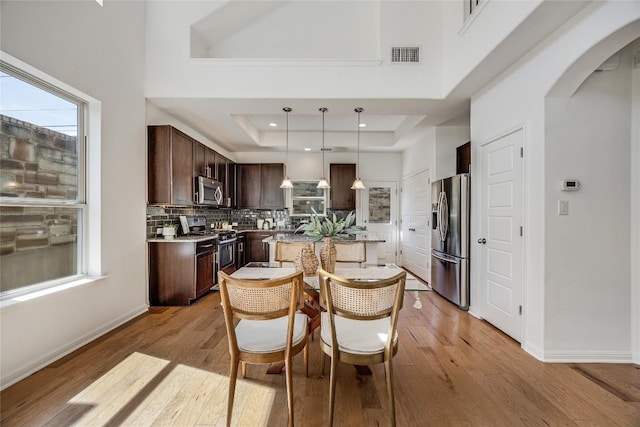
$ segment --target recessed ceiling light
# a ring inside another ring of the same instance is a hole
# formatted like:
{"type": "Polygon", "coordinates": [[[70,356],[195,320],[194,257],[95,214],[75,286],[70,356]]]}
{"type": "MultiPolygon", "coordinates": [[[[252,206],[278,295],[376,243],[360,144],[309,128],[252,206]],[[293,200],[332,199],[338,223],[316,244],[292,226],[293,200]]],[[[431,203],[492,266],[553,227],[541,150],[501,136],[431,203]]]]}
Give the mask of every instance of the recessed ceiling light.
{"type": "Polygon", "coordinates": [[[276,127],[279,126],[275,123],[272,122],[268,124],[270,125],[268,126],[272,127],[276,127]]]}
{"type": "Polygon", "coordinates": [[[360,122],[359,127],[363,128],[367,126],[366,123],[361,123],[360,122]]]}
{"type": "Polygon", "coordinates": [[[304,148],[304,151],[311,151],[311,148],[304,148]]]}

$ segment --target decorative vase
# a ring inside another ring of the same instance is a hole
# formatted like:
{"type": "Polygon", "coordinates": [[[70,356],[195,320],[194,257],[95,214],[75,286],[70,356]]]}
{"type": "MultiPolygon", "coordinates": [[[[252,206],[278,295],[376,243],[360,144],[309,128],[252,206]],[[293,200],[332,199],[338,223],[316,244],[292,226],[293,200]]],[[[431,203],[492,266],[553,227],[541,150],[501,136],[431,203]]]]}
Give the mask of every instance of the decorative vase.
{"type": "Polygon", "coordinates": [[[317,271],[319,263],[312,244],[305,244],[301,250],[300,255],[296,259],[294,263],[297,271],[302,269],[304,276],[314,276],[317,271]]]}
{"type": "Polygon", "coordinates": [[[330,237],[324,237],[324,245],[320,252],[320,259],[322,267],[326,272],[332,273],[335,271],[336,255],[336,248],[332,238],[330,237]]]}

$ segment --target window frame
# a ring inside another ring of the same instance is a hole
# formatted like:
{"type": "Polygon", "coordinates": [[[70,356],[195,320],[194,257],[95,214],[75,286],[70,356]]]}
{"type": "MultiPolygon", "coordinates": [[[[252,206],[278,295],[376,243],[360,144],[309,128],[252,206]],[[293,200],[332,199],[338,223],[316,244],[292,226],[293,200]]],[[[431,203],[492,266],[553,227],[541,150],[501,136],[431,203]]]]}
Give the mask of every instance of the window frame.
{"type": "MultiPolygon", "coordinates": [[[[328,193],[327,189],[322,189],[323,195],[321,196],[293,196],[294,188],[293,188],[287,190],[287,198],[289,213],[289,217],[311,217],[312,213],[295,213],[294,208],[294,200],[323,200],[324,212],[317,212],[317,216],[323,217],[327,215],[328,193]]],[[[319,180],[292,180],[292,184],[295,186],[298,183],[312,183],[317,186],[319,180]]]]}
{"type": "Polygon", "coordinates": [[[27,300],[26,296],[48,294],[47,290],[63,289],[80,284],[89,283],[98,278],[103,277],[101,272],[100,189],[100,161],[101,103],[94,98],[5,53],[0,50],[0,71],[77,105],[77,134],[76,139],[77,161],[77,191],[75,199],[42,199],[0,196],[0,207],[36,207],[73,209],[77,210],[76,257],[76,273],[71,275],[22,286],[0,293],[0,301],[3,307],[9,300],[13,302],[27,300]]]}

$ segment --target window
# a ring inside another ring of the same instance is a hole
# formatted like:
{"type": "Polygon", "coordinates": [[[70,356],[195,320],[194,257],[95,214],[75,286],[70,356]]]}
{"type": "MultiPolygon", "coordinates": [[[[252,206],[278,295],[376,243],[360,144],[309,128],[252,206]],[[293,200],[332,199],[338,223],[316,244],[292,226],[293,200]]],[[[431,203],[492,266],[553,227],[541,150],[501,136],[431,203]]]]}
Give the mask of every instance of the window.
{"type": "Polygon", "coordinates": [[[312,213],[312,208],[316,211],[318,215],[326,215],[326,199],[327,195],[326,190],[317,188],[318,181],[293,181],[293,187],[290,191],[291,196],[290,205],[290,216],[310,216],[312,213]]]}
{"type": "Polygon", "coordinates": [[[87,273],[87,265],[85,245],[87,231],[86,176],[84,119],[87,103],[59,87],[5,62],[0,62],[0,297],[11,296],[55,285],[81,277],[87,273]]]}

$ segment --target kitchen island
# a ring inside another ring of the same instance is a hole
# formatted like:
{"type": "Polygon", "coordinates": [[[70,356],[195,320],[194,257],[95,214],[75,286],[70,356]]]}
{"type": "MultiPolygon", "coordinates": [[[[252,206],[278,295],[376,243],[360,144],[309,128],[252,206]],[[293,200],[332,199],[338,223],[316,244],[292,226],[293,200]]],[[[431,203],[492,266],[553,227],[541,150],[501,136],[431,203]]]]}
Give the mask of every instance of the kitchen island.
{"type": "MultiPolygon", "coordinates": [[[[367,234],[357,234],[359,235],[345,239],[335,239],[335,241],[353,243],[365,242],[366,250],[366,263],[371,264],[378,264],[378,245],[386,241],[375,237],[371,237],[367,234]]],[[[282,232],[284,233],[277,233],[264,239],[263,242],[268,244],[269,248],[269,262],[275,262],[275,247],[277,241],[292,242],[312,242],[312,238],[307,235],[282,232]]],[[[315,242],[315,251],[319,258],[320,251],[323,246],[323,241],[315,242]]]]}

